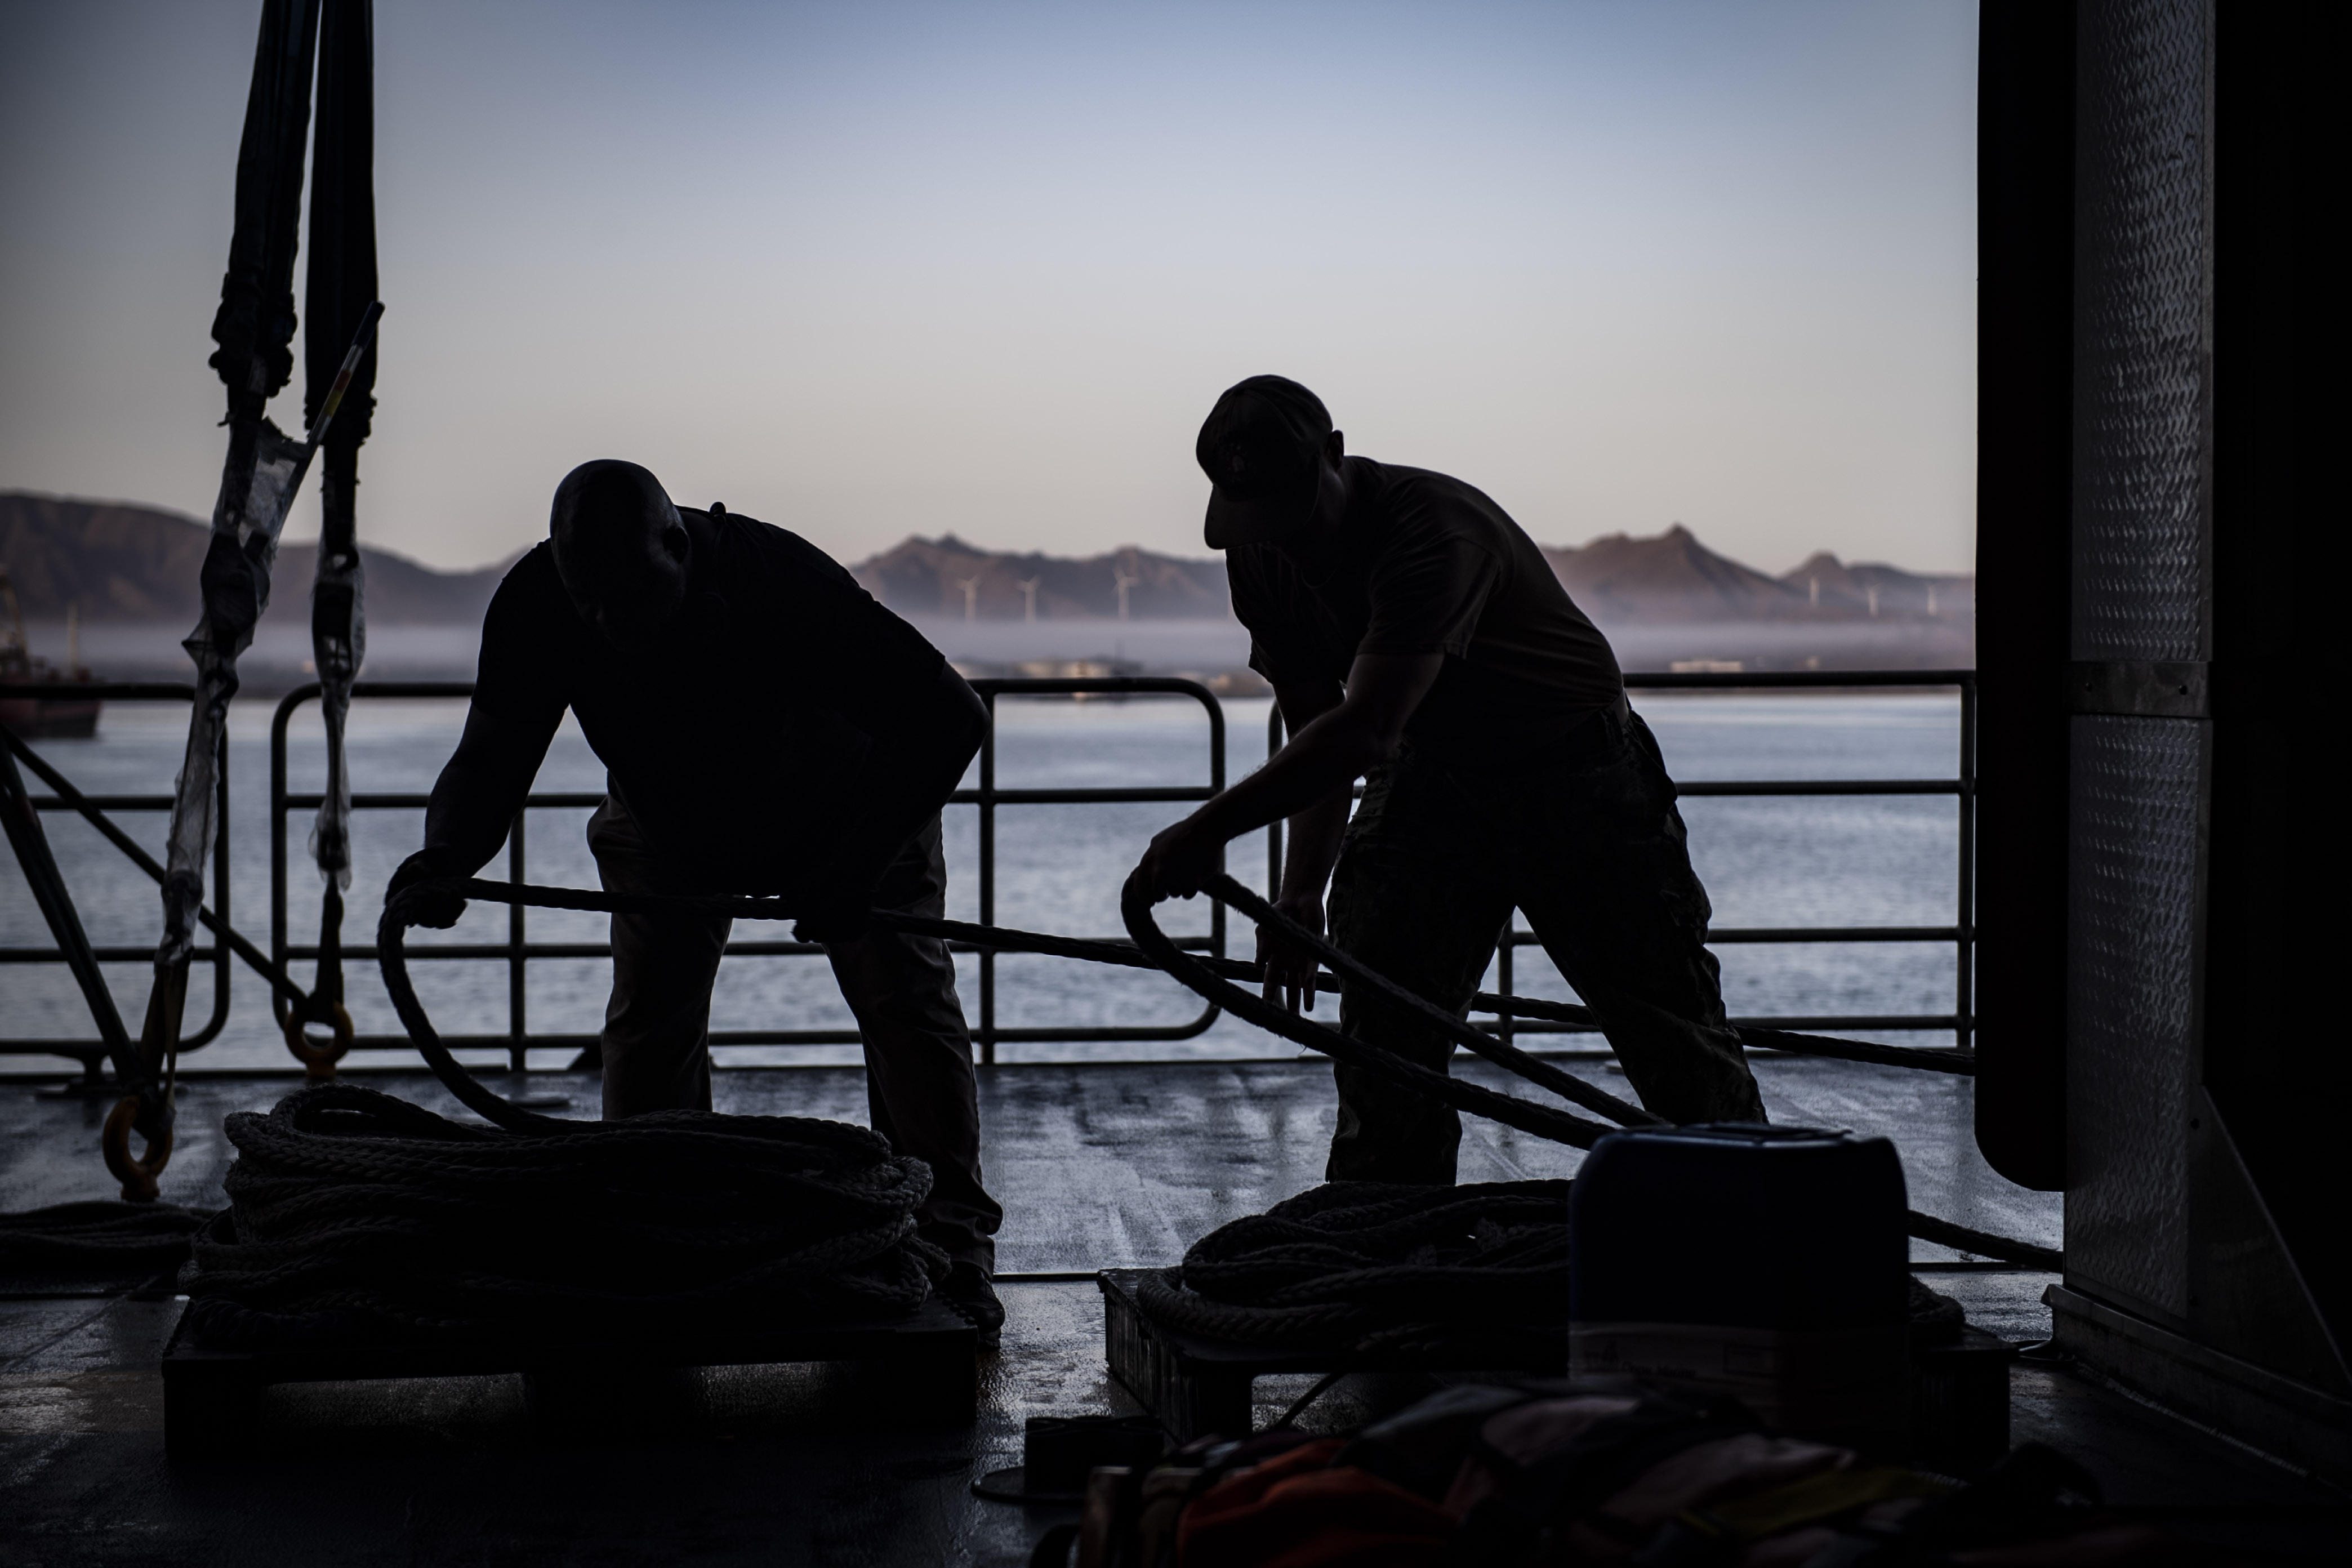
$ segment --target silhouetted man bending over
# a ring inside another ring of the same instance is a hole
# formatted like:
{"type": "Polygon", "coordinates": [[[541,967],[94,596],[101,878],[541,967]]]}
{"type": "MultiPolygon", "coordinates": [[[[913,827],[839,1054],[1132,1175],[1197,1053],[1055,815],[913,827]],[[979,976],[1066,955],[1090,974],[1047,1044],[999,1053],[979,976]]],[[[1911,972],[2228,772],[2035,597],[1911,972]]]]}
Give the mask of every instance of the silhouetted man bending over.
{"type": "MultiPolygon", "coordinates": [[[[461,742],[430,796],[424,848],[398,868],[386,896],[421,879],[470,876],[499,849],[568,706],[608,772],[607,796],[587,826],[604,887],[616,892],[782,894],[803,913],[794,934],[823,944],[865,1042],[872,1123],[899,1151],[929,1163],[934,1182],[918,1225],[956,1264],[945,1289],[992,1337],[1002,1316],[989,1282],[1002,1209],[982,1187],[971,1047],[944,944],[870,926],[871,907],[941,916],[945,880],[940,811],[982,741],[987,719],[982,701],[917,631],[874,601],[839,564],[793,533],[736,515],[677,509],[649,471],[609,459],[576,468],[556,489],[549,540],[526,554],[501,582],[486,616],[477,687],[461,742]]],[[[708,1028],[712,987],[731,921],[721,915],[614,915],[614,982],[601,1037],[605,1118],[711,1106],[708,1028]]],[[[429,925],[453,925],[465,906],[452,896],[425,912],[429,925]]]]}
{"type": "MultiPolygon", "coordinates": [[[[1372,969],[1457,1014],[1467,1006],[1515,905],[1605,1030],[1643,1105],[1674,1121],[1765,1120],[1738,1037],[1727,1027],[1716,960],[1704,945],[1711,908],[1689,862],[1674,787],[1648,727],[1630,710],[1608,641],[1572,603],[1534,542],[1489,497],[1450,477],[1349,456],[1319,398],[1294,381],[1259,375],[1225,392],[1200,432],[1195,456],[1213,481],[1205,542],[1227,553],[1234,611],[1253,635],[1251,664],[1270,680],[1292,738],[1263,769],[1157,837],[1134,874],[1156,898],[1196,892],[1228,839],[1287,816],[1291,830],[1277,906],[1312,931],[1324,930],[1326,882],[1334,942],[1372,969]],[[1351,823],[1349,789],[1360,774],[1368,785],[1351,823]]],[[[1373,1073],[1342,1065],[1328,1178],[1450,1184],[1461,1133],[1457,1113],[1373,1073]]],[[[1442,1071],[1454,1046],[1407,1013],[1342,983],[1342,1030],[1442,1071]]],[[[1268,998],[1312,1002],[1313,961],[1261,935],[1268,998]]]]}

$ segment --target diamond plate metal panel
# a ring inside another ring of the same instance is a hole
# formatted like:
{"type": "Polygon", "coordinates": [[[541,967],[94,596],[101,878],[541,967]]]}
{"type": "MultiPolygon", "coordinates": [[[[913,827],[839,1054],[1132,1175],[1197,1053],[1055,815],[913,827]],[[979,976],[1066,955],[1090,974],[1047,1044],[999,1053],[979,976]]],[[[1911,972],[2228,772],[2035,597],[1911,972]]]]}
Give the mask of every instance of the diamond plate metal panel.
{"type": "Polygon", "coordinates": [[[2092,0],[2082,8],[2078,45],[2076,383],[2073,633],[2076,659],[2193,660],[2208,658],[2209,596],[2207,587],[2212,247],[2210,149],[2211,0],[2092,0]]]}
{"type": "Polygon", "coordinates": [[[2210,726],[2179,719],[2084,716],[2073,720],[2071,770],[2073,842],[2070,873],[2069,1137],[2066,1246],[2068,1277],[2104,1296],[2179,1320],[2187,1312],[2187,1102],[2194,1075],[2205,760],[2210,726]]]}

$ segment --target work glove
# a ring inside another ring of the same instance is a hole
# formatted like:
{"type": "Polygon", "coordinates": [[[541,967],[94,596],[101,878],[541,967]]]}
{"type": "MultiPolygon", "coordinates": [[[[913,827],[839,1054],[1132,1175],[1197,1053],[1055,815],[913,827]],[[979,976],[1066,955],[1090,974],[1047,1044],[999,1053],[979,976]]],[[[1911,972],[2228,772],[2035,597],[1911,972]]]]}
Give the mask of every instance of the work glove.
{"type": "MultiPolygon", "coordinates": [[[[470,869],[456,863],[446,850],[429,847],[408,857],[394,873],[386,888],[385,900],[387,905],[405,889],[420,882],[430,882],[466,877],[470,869]]],[[[436,889],[418,895],[407,912],[415,924],[438,929],[453,928],[466,910],[466,900],[453,891],[436,889]]]]}

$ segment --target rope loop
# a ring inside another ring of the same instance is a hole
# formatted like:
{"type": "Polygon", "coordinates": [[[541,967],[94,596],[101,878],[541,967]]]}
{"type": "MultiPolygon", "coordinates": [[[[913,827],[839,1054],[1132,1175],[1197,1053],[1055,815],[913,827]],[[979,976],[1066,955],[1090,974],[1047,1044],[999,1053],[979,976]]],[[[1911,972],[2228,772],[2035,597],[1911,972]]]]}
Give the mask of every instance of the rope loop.
{"type": "Polygon", "coordinates": [[[284,1037],[289,1052],[305,1066],[307,1080],[313,1083],[331,1081],[336,1077],[336,1063],[351,1050],[356,1036],[353,1021],[346,1006],[336,1002],[326,1005],[330,1016],[325,1020],[315,1020],[298,1008],[289,1010],[284,1023],[284,1037]],[[324,1042],[313,1042],[306,1032],[312,1021],[325,1022],[332,1030],[331,1038],[324,1042]]]}
{"type": "Polygon", "coordinates": [[[159,1179],[172,1155],[173,1142],[172,1125],[167,1120],[157,1136],[149,1140],[145,1152],[135,1160],[131,1153],[130,1139],[143,1100],[134,1093],[120,1100],[107,1119],[101,1135],[101,1150],[109,1172],[121,1183],[121,1196],[125,1201],[142,1204],[154,1203],[159,1194],[159,1179]]]}

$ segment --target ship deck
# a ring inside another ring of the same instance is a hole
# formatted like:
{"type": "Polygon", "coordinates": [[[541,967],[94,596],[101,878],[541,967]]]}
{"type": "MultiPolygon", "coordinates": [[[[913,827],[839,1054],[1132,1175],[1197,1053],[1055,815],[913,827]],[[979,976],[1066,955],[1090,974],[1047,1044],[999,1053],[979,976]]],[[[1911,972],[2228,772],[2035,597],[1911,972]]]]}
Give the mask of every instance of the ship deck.
{"type": "MultiPolygon", "coordinates": [[[[995,1067],[981,1076],[989,1181],[1009,1211],[999,1256],[1009,1317],[1002,1352],[983,1357],[978,1418],[967,1427],[911,1425],[848,1365],[711,1371],[663,1403],[616,1413],[613,1430],[552,1436],[531,1425],[519,1377],[312,1385],[271,1391],[260,1445],[246,1463],[186,1470],[164,1462],[159,1353],[181,1309],[167,1289],[92,1279],[0,1282],[0,1561],[28,1563],[605,1563],[661,1558],[772,1563],[1024,1563],[1045,1529],[1071,1514],[977,1500],[970,1481],[1018,1458],[1024,1417],[1136,1408],[1106,1372],[1095,1268],[1175,1262],[1191,1238],[1317,1183],[1334,1109],[1328,1068],[1320,1060],[995,1067]]],[[[1973,1151],[1968,1080],[1853,1064],[1763,1057],[1757,1066],[1774,1118],[1891,1134],[1903,1152],[1914,1205],[1961,1223],[2053,1246],[2060,1241],[2058,1200],[2002,1183],[1973,1151]]],[[[2021,1363],[2012,1375],[2012,1440],[2045,1440],[2085,1461],[2121,1503],[2320,1505],[2342,1500],[2291,1471],[2057,1363],[2021,1363]]],[[[48,1093],[25,1079],[0,1084],[0,1210],[107,1194],[95,1142],[107,1103],[48,1093]]],[[[215,1206],[233,1152],[218,1131],[226,1111],[268,1106],[291,1085],[285,1078],[220,1076],[186,1082],[166,1198],[215,1206]]],[[[1971,1262],[1917,1242],[1914,1260],[1983,1328],[2016,1342],[2047,1335],[2046,1274],[1971,1262]]],[[[864,1120],[863,1075],[850,1068],[735,1070],[719,1076],[719,1109],[864,1120]]],[[[2316,1561],[2352,1546],[2333,1524],[2305,1519],[2183,1524],[2184,1532],[2231,1542],[2233,1561],[2316,1561]]],[[[1464,1181],[1572,1174],[1576,1153],[1474,1119],[1465,1124],[1464,1181]]],[[[1307,1411],[1302,1426],[1338,1430],[1412,1393],[1393,1380],[1349,1379],[1307,1411]]],[[[429,1076],[402,1072],[360,1079],[446,1112],[453,1104],[429,1076]]],[[[593,1114],[596,1088],[584,1075],[533,1074],[531,1087],[571,1095],[575,1114],[593,1114]]],[[[1309,1380],[1260,1382],[1258,1422],[1270,1423],[1309,1380]]]]}

